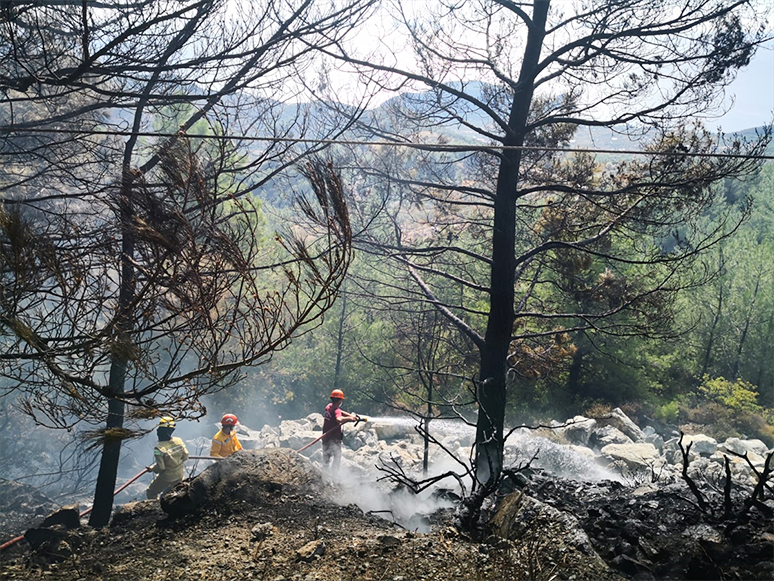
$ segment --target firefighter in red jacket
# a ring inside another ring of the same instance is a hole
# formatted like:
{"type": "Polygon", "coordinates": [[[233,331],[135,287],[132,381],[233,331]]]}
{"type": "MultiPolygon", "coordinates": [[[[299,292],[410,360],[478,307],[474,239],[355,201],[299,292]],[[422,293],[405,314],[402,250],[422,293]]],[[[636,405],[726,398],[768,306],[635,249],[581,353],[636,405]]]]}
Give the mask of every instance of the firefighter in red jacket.
{"type": "Polygon", "coordinates": [[[330,399],[330,403],[326,406],[324,415],[322,444],[323,452],[323,469],[328,469],[333,473],[337,472],[340,466],[341,458],[342,434],[341,425],[350,422],[357,422],[360,418],[355,414],[348,413],[340,409],[341,404],[345,398],[342,390],[335,389],[331,392],[330,399]]]}

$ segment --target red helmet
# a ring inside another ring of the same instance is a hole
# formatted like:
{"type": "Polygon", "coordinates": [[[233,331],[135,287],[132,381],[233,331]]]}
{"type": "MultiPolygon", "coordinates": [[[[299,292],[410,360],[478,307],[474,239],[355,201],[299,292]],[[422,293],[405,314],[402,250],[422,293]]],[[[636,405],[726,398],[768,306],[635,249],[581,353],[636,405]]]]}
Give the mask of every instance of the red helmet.
{"type": "Polygon", "coordinates": [[[226,414],[222,417],[221,422],[222,426],[234,426],[237,424],[238,420],[236,416],[232,414],[226,414]]]}
{"type": "Polygon", "coordinates": [[[330,393],[330,398],[341,399],[345,399],[343,391],[339,389],[335,389],[330,393]]]}

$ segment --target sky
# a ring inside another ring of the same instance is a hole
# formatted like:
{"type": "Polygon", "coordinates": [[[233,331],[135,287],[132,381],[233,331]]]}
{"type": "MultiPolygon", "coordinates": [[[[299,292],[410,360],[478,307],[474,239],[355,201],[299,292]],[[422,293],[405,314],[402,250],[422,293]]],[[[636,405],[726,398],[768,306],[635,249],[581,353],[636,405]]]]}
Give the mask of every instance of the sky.
{"type": "MultiPolygon", "coordinates": [[[[749,65],[738,74],[736,80],[726,89],[726,103],[727,113],[719,117],[704,117],[704,124],[711,131],[721,128],[726,134],[762,126],[774,121],[774,37],[759,47],[749,65]]],[[[379,38],[379,42],[399,55],[405,50],[399,47],[403,45],[396,40],[389,41],[398,37],[385,21],[377,19],[376,24],[371,23],[376,29],[367,26],[362,34],[356,37],[363,42],[371,42],[373,38],[379,38]]],[[[377,95],[371,101],[371,107],[377,106],[393,95],[384,92],[383,96],[377,95]]],[[[355,87],[350,85],[351,79],[345,77],[344,84],[348,86],[352,95],[360,94],[355,87]]],[[[774,0],[759,0],[763,6],[768,6],[774,14],[774,0]]],[[[409,0],[411,7],[422,6],[426,0],[409,0]]],[[[774,33],[770,28],[770,35],[774,33]]]]}
{"type": "Polygon", "coordinates": [[[746,69],[740,72],[735,80],[727,90],[727,103],[731,103],[733,98],[733,105],[729,112],[719,119],[706,121],[707,127],[713,129],[720,125],[725,133],[757,127],[771,122],[774,117],[774,40],[771,40],[759,49],[746,69]]]}

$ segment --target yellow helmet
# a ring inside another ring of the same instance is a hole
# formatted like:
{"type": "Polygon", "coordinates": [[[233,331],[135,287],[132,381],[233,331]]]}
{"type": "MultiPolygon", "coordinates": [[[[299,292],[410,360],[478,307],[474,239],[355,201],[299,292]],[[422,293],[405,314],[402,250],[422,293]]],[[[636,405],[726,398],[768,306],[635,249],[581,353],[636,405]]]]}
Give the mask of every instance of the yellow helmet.
{"type": "Polygon", "coordinates": [[[170,416],[165,416],[160,419],[159,428],[172,428],[174,429],[176,427],[174,418],[170,416]]]}

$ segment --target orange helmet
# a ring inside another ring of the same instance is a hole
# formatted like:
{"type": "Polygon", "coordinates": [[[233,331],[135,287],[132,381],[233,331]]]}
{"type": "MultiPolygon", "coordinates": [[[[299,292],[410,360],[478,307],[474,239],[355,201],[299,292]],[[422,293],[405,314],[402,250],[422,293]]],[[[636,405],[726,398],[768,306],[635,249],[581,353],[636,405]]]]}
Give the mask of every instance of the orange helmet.
{"type": "Polygon", "coordinates": [[[236,416],[232,414],[226,414],[222,417],[221,422],[222,426],[234,426],[237,424],[238,420],[236,416]]]}
{"type": "Polygon", "coordinates": [[[339,389],[335,389],[330,393],[330,398],[343,399],[341,400],[345,399],[343,391],[339,389]]]}

